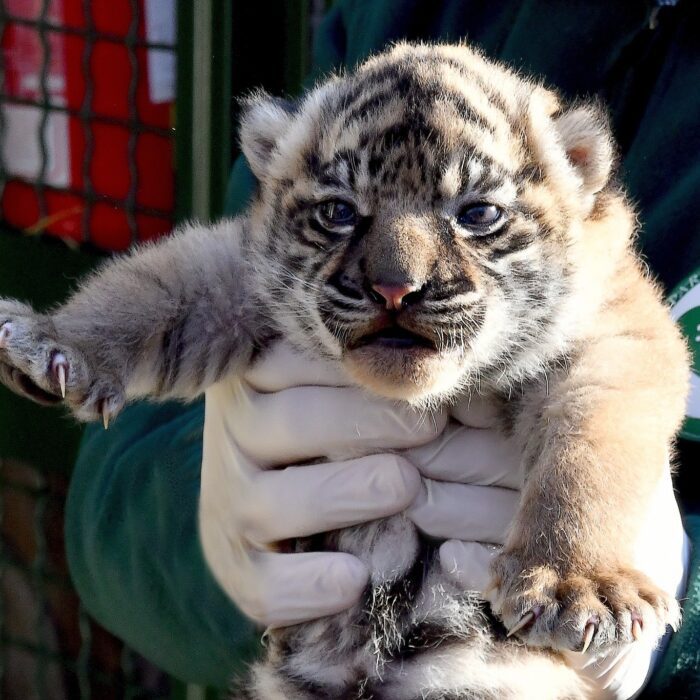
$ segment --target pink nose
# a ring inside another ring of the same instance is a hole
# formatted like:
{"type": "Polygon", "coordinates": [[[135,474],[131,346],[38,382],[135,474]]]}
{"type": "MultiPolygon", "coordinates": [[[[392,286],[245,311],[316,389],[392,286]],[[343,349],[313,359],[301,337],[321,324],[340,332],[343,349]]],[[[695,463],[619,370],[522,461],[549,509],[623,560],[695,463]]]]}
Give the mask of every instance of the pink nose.
{"type": "Polygon", "coordinates": [[[411,293],[417,291],[418,287],[411,285],[393,286],[377,284],[378,285],[372,285],[372,289],[380,295],[386,302],[386,310],[401,310],[404,298],[411,293]]]}

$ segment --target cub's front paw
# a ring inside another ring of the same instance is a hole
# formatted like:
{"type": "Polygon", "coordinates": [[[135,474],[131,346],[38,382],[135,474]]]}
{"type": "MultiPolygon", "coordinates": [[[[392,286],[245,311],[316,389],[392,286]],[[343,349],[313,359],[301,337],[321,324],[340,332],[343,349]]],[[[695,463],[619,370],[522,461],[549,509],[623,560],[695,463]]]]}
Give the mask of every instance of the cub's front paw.
{"type": "Polygon", "coordinates": [[[95,371],[80,350],[69,342],[58,338],[51,316],[35,313],[31,307],[13,300],[0,300],[0,380],[14,391],[39,403],[50,405],[64,401],[78,418],[86,421],[102,419],[106,426],[111,418],[124,404],[124,392],[118,381],[95,371]]]}
{"type": "Polygon", "coordinates": [[[663,635],[668,624],[675,629],[680,621],[680,611],[677,601],[653,584],[644,574],[626,567],[601,568],[587,573],[562,575],[549,565],[527,566],[516,554],[501,554],[495,562],[493,586],[489,597],[494,611],[502,620],[510,637],[515,634],[529,644],[563,650],[606,652],[614,647],[644,638],[654,642],[663,635]]]}

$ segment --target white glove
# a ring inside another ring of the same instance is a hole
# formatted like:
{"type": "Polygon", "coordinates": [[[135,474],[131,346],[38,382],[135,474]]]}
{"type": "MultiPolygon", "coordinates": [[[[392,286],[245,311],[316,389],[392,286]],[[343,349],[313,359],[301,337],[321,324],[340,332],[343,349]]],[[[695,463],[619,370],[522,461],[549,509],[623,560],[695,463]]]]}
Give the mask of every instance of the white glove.
{"type": "Polygon", "coordinates": [[[439,553],[442,568],[467,590],[486,591],[490,578],[489,567],[492,559],[504,543],[509,525],[518,507],[523,479],[520,455],[513,445],[494,429],[495,417],[487,403],[475,397],[469,404],[460,404],[452,410],[454,422],[450,423],[442,434],[426,445],[407,450],[404,454],[419,470],[424,478],[419,494],[408,511],[409,516],[421,531],[433,537],[446,540],[440,548],[439,553]]]}
{"type": "Polygon", "coordinates": [[[305,536],[375,519],[402,511],[414,500],[420,486],[420,475],[408,461],[394,454],[377,454],[343,461],[269,471],[264,468],[308,461],[339,454],[350,456],[415,446],[433,439],[444,427],[447,415],[431,417],[372,397],[356,388],[337,388],[348,381],[323,364],[307,362],[280,345],[252,368],[243,381],[234,379],[222,382],[207,391],[206,399],[199,523],[205,559],[218,582],[244,613],[265,626],[280,627],[345,610],[358,600],[368,581],[368,571],[359,559],[344,553],[280,553],[271,551],[267,545],[290,538],[305,536]]]}
{"type": "MultiPolygon", "coordinates": [[[[488,429],[494,422],[488,406],[477,401],[454,408],[452,422],[445,428],[446,416],[424,417],[393,403],[373,398],[353,388],[341,388],[348,380],[323,364],[303,359],[280,345],[247,374],[246,381],[221,384],[208,392],[200,519],[201,532],[206,558],[218,581],[245,613],[265,624],[279,627],[345,609],[355,602],[366,584],[368,574],[360,560],[345,554],[278,554],[265,551],[265,544],[289,537],[311,534],[397,512],[413,501],[407,513],[424,533],[448,540],[440,547],[440,560],[445,571],[467,589],[484,591],[490,578],[490,562],[504,541],[508,527],[517,508],[523,478],[518,453],[497,432],[488,429]],[[406,462],[388,454],[320,465],[288,468],[280,472],[261,472],[261,467],[293,463],[329,455],[361,454],[381,449],[405,449],[406,462]],[[409,462],[425,476],[421,485],[409,462]]],[[[659,585],[675,593],[684,589],[689,546],[669,483],[664,483],[640,541],[647,556],[636,563],[659,585]]],[[[652,651],[638,642],[613,655],[593,661],[590,656],[572,653],[568,661],[599,688],[601,698],[629,698],[644,684],[654,661],[652,651]]]]}
{"type": "MultiPolygon", "coordinates": [[[[510,444],[488,426],[493,424],[487,408],[477,402],[457,406],[452,413],[461,425],[450,425],[440,437],[427,445],[404,452],[426,478],[421,493],[408,511],[416,525],[428,534],[447,539],[439,551],[441,564],[447,575],[467,589],[485,591],[489,583],[491,562],[504,543],[508,526],[518,506],[519,493],[506,489],[520,489],[523,479],[519,456],[510,444]]],[[[646,513],[646,519],[637,541],[635,565],[665,591],[679,599],[685,591],[690,549],[673,491],[670,475],[667,470],[646,513]]],[[[572,652],[565,653],[567,663],[590,681],[598,700],[626,700],[637,696],[647,681],[663,648],[654,648],[654,642],[643,639],[615,652],[598,657],[572,652]]]]}

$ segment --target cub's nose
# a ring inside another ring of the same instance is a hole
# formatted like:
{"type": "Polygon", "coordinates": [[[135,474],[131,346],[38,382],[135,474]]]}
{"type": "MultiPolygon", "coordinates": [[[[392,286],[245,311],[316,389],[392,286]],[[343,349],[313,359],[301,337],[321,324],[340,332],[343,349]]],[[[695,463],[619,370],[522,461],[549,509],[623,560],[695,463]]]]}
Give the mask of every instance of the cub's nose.
{"type": "Polygon", "coordinates": [[[411,284],[397,285],[393,285],[373,284],[371,288],[373,290],[371,294],[373,300],[385,304],[387,310],[401,310],[403,306],[414,301],[418,301],[420,294],[420,287],[411,284]]]}

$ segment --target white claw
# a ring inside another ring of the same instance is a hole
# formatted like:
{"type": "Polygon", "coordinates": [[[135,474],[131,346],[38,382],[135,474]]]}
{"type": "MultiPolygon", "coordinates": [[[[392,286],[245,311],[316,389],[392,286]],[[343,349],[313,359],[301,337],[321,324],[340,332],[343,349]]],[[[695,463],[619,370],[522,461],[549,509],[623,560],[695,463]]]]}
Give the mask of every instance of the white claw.
{"type": "Polygon", "coordinates": [[[64,355],[60,353],[56,353],[53,358],[52,363],[52,368],[56,375],[59,384],[62,397],[65,399],[66,393],[66,388],[67,368],[68,364],[64,355]]]}
{"type": "Polygon", "coordinates": [[[643,630],[640,622],[638,619],[634,619],[632,623],[632,629],[631,627],[632,636],[635,641],[639,641],[642,637],[643,630]]]}
{"type": "Polygon", "coordinates": [[[109,426],[110,417],[110,413],[106,405],[103,405],[102,412],[102,414],[104,429],[107,430],[109,426]]]}
{"type": "Polygon", "coordinates": [[[521,617],[521,618],[507,633],[507,637],[511,637],[519,631],[533,622],[537,618],[537,614],[531,610],[521,617]]]}
{"type": "Polygon", "coordinates": [[[582,648],[580,653],[583,654],[587,651],[590,645],[596,630],[596,626],[594,622],[589,622],[585,628],[583,643],[582,648]]]}
{"type": "Polygon", "coordinates": [[[66,370],[64,364],[59,364],[57,367],[57,374],[61,392],[62,398],[66,399],[65,398],[66,394],[66,370]]]}
{"type": "Polygon", "coordinates": [[[11,326],[10,322],[5,322],[0,329],[0,348],[5,348],[7,339],[11,336],[11,326]]]}

